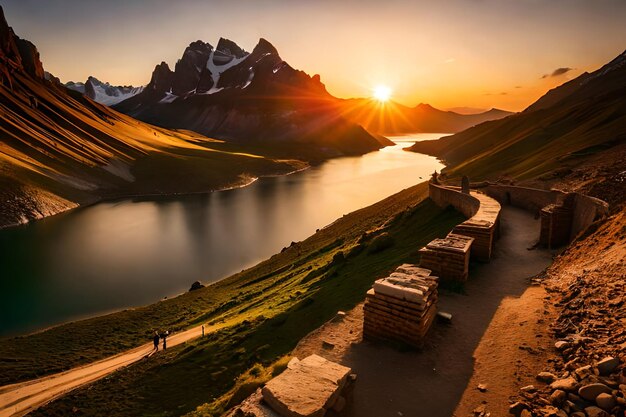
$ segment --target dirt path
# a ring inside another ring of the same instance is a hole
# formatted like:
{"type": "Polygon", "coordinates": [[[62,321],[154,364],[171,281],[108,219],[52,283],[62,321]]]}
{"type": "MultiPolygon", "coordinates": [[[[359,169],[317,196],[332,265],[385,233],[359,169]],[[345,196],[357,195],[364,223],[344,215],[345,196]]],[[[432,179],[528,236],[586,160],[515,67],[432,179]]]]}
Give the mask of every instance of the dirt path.
{"type": "MultiPolygon", "coordinates": [[[[153,343],[148,343],[129,351],[80,367],[38,379],[0,387],[0,417],[22,416],[36,409],[42,405],[74,389],[97,380],[123,367],[150,356],[153,349],[153,343]]],[[[201,336],[202,332],[202,326],[198,326],[179,333],[173,334],[167,338],[167,346],[172,347],[201,336]]],[[[205,326],[206,332],[214,331],[218,328],[205,326]]]]}
{"type": "MultiPolygon", "coordinates": [[[[453,322],[449,325],[436,323],[428,336],[426,345],[422,351],[400,351],[387,345],[364,342],[352,342],[341,355],[332,354],[332,349],[322,347],[322,343],[328,336],[337,340],[336,332],[342,327],[329,322],[325,331],[313,333],[308,343],[304,341],[298,347],[298,352],[316,353],[331,357],[353,368],[358,377],[348,405],[339,415],[346,417],[445,417],[451,417],[465,390],[474,388],[469,386],[474,371],[476,350],[480,343],[490,346],[501,337],[495,328],[490,334],[491,340],[486,340],[486,332],[501,304],[510,305],[509,312],[516,312],[518,318],[523,318],[525,308],[532,307],[513,303],[529,286],[529,278],[540,272],[552,262],[551,252],[540,250],[527,250],[538,238],[539,224],[530,214],[516,208],[502,207],[502,235],[497,244],[494,258],[487,264],[473,264],[464,294],[444,293],[439,299],[439,310],[453,313],[453,322]]],[[[520,342],[514,336],[518,332],[533,332],[534,328],[517,325],[515,330],[510,326],[513,337],[501,341],[511,349],[519,349],[520,342]]],[[[499,370],[501,376],[511,378],[515,370],[496,365],[490,368],[499,370]]],[[[355,317],[348,323],[358,323],[363,309],[356,308],[348,314],[355,317]]],[[[351,327],[352,333],[345,336],[350,341],[357,331],[361,337],[362,328],[360,324],[351,327]]],[[[488,356],[480,359],[495,364],[499,358],[488,356]]],[[[494,352],[482,351],[488,355],[494,352]]]]}
{"type": "Polygon", "coordinates": [[[503,300],[474,354],[475,361],[473,374],[454,413],[455,417],[474,416],[473,411],[483,409],[495,416],[507,416],[511,398],[518,394],[519,388],[531,385],[538,387],[545,385],[534,378],[538,373],[544,370],[546,359],[553,350],[553,342],[549,335],[548,328],[555,316],[554,309],[544,286],[533,286],[528,288],[520,298],[507,297],[503,300]],[[487,388],[484,392],[477,389],[479,383],[487,388]]]}

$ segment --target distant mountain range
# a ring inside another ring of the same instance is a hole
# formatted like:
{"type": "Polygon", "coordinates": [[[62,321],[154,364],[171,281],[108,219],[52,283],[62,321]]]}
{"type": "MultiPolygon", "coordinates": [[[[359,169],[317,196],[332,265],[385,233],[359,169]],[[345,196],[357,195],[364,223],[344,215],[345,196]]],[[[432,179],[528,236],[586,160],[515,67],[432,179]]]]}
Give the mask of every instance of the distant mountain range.
{"type": "MultiPolygon", "coordinates": [[[[33,44],[16,36],[8,25],[0,8],[0,227],[20,223],[56,213],[81,204],[94,202],[100,199],[135,195],[176,193],[206,191],[240,184],[255,176],[286,173],[307,166],[299,160],[275,160],[257,155],[250,151],[187,131],[173,131],[149,125],[119,113],[61,85],[54,77],[45,73],[36,48],[33,44]]],[[[377,143],[368,150],[381,146],[377,143]]]]}
{"type": "Polygon", "coordinates": [[[361,125],[368,130],[382,134],[397,134],[419,132],[442,133],[455,133],[487,121],[501,119],[514,113],[497,109],[472,114],[461,114],[450,111],[443,111],[426,104],[420,104],[414,107],[408,107],[392,101],[383,103],[372,99],[350,99],[346,100],[337,100],[336,104],[339,110],[345,117],[361,125]]]}
{"type": "Polygon", "coordinates": [[[558,87],[551,90],[522,112],[500,120],[488,122],[451,136],[434,141],[417,142],[410,150],[435,155],[443,159],[450,165],[445,171],[451,176],[469,175],[475,179],[488,178],[498,174],[505,178],[526,180],[546,175],[556,178],[574,170],[582,162],[601,155],[608,160],[615,147],[626,144],[626,51],[595,72],[586,73],[558,87]]]}
{"type": "Polygon", "coordinates": [[[64,84],[68,88],[86,95],[86,96],[99,103],[109,106],[111,106],[142,92],[144,88],[143,86],[138,87],[128,86],[113,86],[106,82],[102,82],[90,75],[85,83],[70,81],[64,84]]]}

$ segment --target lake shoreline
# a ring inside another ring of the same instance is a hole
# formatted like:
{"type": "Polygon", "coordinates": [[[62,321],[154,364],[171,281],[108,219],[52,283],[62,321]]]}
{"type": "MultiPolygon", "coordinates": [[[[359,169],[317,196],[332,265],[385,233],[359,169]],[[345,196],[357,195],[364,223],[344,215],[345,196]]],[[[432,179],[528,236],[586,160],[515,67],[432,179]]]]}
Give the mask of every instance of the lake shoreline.
{"type": "MultiPolygon", "coordinates": [[[[241,210],[235,208],[242,204],[250,205],[250,198],[257,198],[265,193],[263,190],[276,190],[278,184],[284,184],[277,189],[285,189],[289,198],[296,201],[283,206],[278,200],[260,212],[267,210],[276,211],[271,207],[283,207],[276,212],[293,209],[313,198],[316,204],[325,204],[324,201],[331,198],[336,201],[336,198],[330,196],[345,194],[345,192],[352,194],[356,189],[350,185],[359,180],[358,193],[369,196],[364,200],[361,196],[345,208],[346,211],[338,211],[336,208],[331,216],[321,217],[314,213],[314,218],[305,214],[289,215],[284,227],[282,218],[278,220],[281,224],[275,225],[283,231],[276,231],[278,233],[278,244],[273,236],[270,242],[266,242],[261,246],[266,248],[254,249],[259,254],[244,255],[244,259],[226,268],[212,266],[205,268],[192,267],[198,269],[196,273],[191,275],[187,272],[175,277],[174,284],[169,284],[169,289],[159,291],[160,286],[149,285],[148,292],[143,289],[132,287],[138,279],[145,275],[149,276],[152,269],[155,269],[148,264],[137,268],[143,268],[144,272],[142,272],[134,266],[131,268],[123,266],[126,264],[120,264],[114,268],[124,272],[130,280],[130,286],[126,283],[121,287],[115,284],[120,278],[115,276],[110,277],[112,284],[107,284],[104,292],[97,290],[99,298],[107,298],[110,296],[111,301],[118,298],[108,294],[112,292],[107,288],[116,285],[120,290],[125,287],[125,293],[122,298],[112,303],[104,303],[94,299],[97,302],[90,308],[68,310],[70,314],[62,313],[66,318],[60,317],[56,320],[58,313],[54,312],[51,317],[48,313],[47,319],[40,320],[42,325],[38,325],[39,319],[36,319],[30,325],[31,316],[35,319],[36,313],[18,317],[16,307],[11,307],[21,305],[17,300],[24,298],[23,291],[19,287],[5,282],[5,290],[8,295],[13,293],[12,288],[18,291],[14,300],[7,299],[8,305],[5,306],[7,308],[8,320],[14,324],[0,337],[28,336],[27,335],[42,333],[56,327],[79,321],[122,312],[126,310],[141,309],[142,307],[153,303],[170,299],[184,294],[195,280],[210,285],[238,272],[237,271],[251,267],[269,256],[280,251],[281,246],[278,246],[280,242],[284,250],[288,243],[308,237],[314,231],[331,227],[350,211],[362,208],[411,184],[407,179],[397,182],[393,176],[404,172],[420,172],[420,178],[427,178],[427,173],[433,172],[428,168],[424,170],[424,161],[418,158],[415,159],[402,156],[407,154],[401,150],[412,141],[400,141],[390,152],[389,150],[371,152],[369,156],[335,158],[320,165],[307,166],[301,169],[292,170],[283,174],[268,174],[259,177],[248,177],[236,184],[209,191],[177,193],[123,195],[102,199],[78,206],[70,212],[77,213],[71,217],[72,221],[64,218],[51,223],[45,222],[33,229],[27,229],[13,233],[5,234],[5,246],[13,241],[20,245],[22,253],[30,252],[31,250],[42,251],[38,248],[51,246],[66,245],[63,241],[50,241],[50,238],[44,239],[36,237],[44,233],[49,236],[56,236],[57,233],[63,233],[65,236],[68,232],[73,236],[83,235],[88,242],[97,238],[102,239],[102,231],[100,229],[112,229],[105,225],[110,224],[115,231],[121,227],[125,228],[127,223],[123,213],[134,213],[124,208],[126,205],[149,207],[154,204],[165,207],[171,207],[168,212],[185,210],[184,207],[197,209],[199,203],[205,205],[210,201],[214,202],[209,205],[218,205],[210,211],[217,210],[212,216],[209,213],[193,215],[195,227],[205,228],[204,223],[216,215],[222,216],[224,208],[218,208],[225,203],[220,203],[229,201],[236,205],[227,209],[227,211],[235,210],[224,224],[216,227],[229,229],[230,223],[240,224],[239,216],[244,219],[242,225],[251,221],[266,221],[266,213],[256,220],[250,220],[241,210]],[[76,216],[80,219],[92,216],[90,209],[97,207],[99,204],[107,204],[96,210],[113,213],[101,219],[100,226],[95,230],[91,226],[85,229],[84,222],[75,223],[76,216]],[[255,191],[248,191],[243,195],[248,197],[236,197],[242,195],[238,192],[236,194],[227,194],[224,197],[194,197],[199,195],[204,196],[218,195],[214,191],[231,191],[245,188],[247,190],[251,189],[248,187],[258,182],[259,179],[280,178],[276,181],[264,182],[255,186],[255,191]],[[308,181],[320,182],[316,178],[326,178],[320,176],[323,172],[333,173],[333,176],[323,181],[323,184],[318,184],[312,189],[307,185],[303,195],[298,191],[302,186],[289,184],[306,184],[308,181]],[[384,187],[371,194],[369,187],[372,184],[370,178],[378,178],[382,174],[382,177],[391,187],[384,187]],[[289,223],[293,223],[293,216],[305,216],[306,227],[310,228],[303,232],[301,225],[292,230],[289,223]],[[313,169],[314,173],[285,182],[281,178],[313,169]],[[36,238],[36,242],[41,242],[39,246],[23,246],[29,239],[36,238]],[[356,166],[363,166],[364,172],[351,172],[356,166]],[[316,197],[319,187],[326,192],[323,193],[326,197],[316,197]],[[74,232],[64,231],[69,225],[76,224],[74,232]],[[379,167],[376,161],[386,161],[386,165],[379,167]],[[363,178],[365,178],[366,188],[362,189],[363,178]],[[305,199],[293,198],[302,195],[305,199]],[[122,207],[114,203],[120,202],[122,207]],[[330,183],[325,182],[332,178],[330,183]],[[117,213],[123,216],[121,219],[117,213]],[[10,318],[14,316],[16,321],[10,318]],[[23,330],[18,329],[23,326],[23,330]],[[238,201],[243,199],[247,201],[238,201]]],[[[35,271],[29,274],[38,278],[36,280],[26,279],[26,282],[18,278],[25,274],[29,275],[27,271],[18,272],[21,268],[19,266],[23,261],[16,261],[9,265],[9,271],[14,270],[14,277],[17,281],[23,281],[21,288],[28,288],[26,283],[30,281],[37,282],[36,287],[33,288],[52,288],[58,296],[67,298],[70,305],[74,304],[74,297],[80,297],[75,300],[81,305],[89,302],[94,297],[94,289],[89,289],[89,282],[92,282],[95,276],[102,273],[96,272],[104,267],[108,270],[110,268],[101,262],[108,262],[111,265],[116,265],[115,254],[112,258],[107,252],[99,252],[98,256],[103,260],[94,265],[92,271],[84,271],[87,275],[84,277],[80,269],[74,272],[66,267],[60,271],[57,266],[53,266],[52,272],[46,272],[44,276],[35,271]],[[59,279],[72,283],[72,280],[80,280],[75,282],[87,291],[72,288],[65,296],[59,292],[63,287],[56,287],[59,279]],[[86,297],[78,295],[84,293],[86,297]]],[[[76,255],[70,255],[68,259],[62,253],[55,250],[53,255],[50,255],[59,260],[56,263],[72,264],[77,262],[82,265],[84,262],[82,258],[91,259],[94,255],[93,248],[82,244],[72,249],[76,255]]],[[[26,298],[40,309],[53,309],[49,311],[56,311],[56,307],[50,303],[50,296],[43,298],[37,295],[26,298]],[[41,298],[41,301],[35,301],[41,298]]],[[[210,251],[209,262],[223,263],[220,257],[226,255],[228,257],[232,255],[224,254],[224,249],[216,252],[210,249],[211,245],[205,248],[210,251]]],[[[205,261],[195,262],[197,256],[184,256],[179,262],[193,262],[202,265],[206,263],[205,261]]],[[[143,228],[150,225],[143,224],[143,219],[138,219],[141,228],[137,229],[138,224],[131,224],[131,228],[143,234],[143,228]]],[[[343,208],[344,201],[353,201],[351,196],[340,200],[341,201],[333,204],[343,208]]],[[[40,271],[50,271],[46,265],[48,261],[42,261],[40,271]]],[[[244,238],[239,231],[228,240],[244,238]]],[[[171,227],[163,225],[163,233],[171,233],[171,227]]],[[[204,236],[206,233],[213,233],[208,229],[203,232],[199,228],[197,233],[204,236]]],[[[206,239],[215,239],[208,236],[200,238],[203,243],[206,239]]],[[[271,232],[272,226],[265,226],[266,232],[271,232]]],[[[248,226],[234,226],[239,230],[248,226]]],[[[118,238],[123,240],[125,232],[118,238]]],[[[246,254],[249,249],[241,248],[246,254]]],[[[125,253],[132,253],[131,247],[125,253]]],[[[96,288],[100,288],[100,284],[96,283],[96,288]]],[[[148,251],[153,245],[149,243],[148,251]]],[[[249,246],[250,243],[241,242],[249,246]]],[[[127,281],[126,278],[119,283],[127,281]]],[[[274,197],[269,197],[272,202],[274,197]]],[[[30,223],[24,225],[26,228],[30,223]]],[[[417,179],[417,176],[410,177],[417,179]]],[[[20,228],[13,228],[14,231],[20,228]]],[[[148,233],[153,231],[148,229],[148,233]]],[[[131,246],[141,248],[141,246],[131,246]]],[[[8,257],[12,256],[6,253],[8,257]]],[[[276,217],[275,213],[272,218],[276,217]]]]}

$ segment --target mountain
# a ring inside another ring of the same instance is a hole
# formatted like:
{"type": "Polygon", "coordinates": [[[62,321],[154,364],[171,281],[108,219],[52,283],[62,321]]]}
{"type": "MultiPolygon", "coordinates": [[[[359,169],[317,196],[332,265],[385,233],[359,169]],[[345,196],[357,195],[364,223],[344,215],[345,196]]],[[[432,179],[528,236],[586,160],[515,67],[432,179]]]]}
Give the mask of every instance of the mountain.
{"type": "Polygon", "coordinates": [[[202,41],[193,42],[186,49],[172,72],[165,61],[156,66],[149,84],[142,93],[115,106],[117,110],[147,122],[171,128],[185,128],[233,142],[260,147],[274,154],[294,156],[309,159],[320,153],[325,156],[345,154],[360,154],[390,143],[379,135],[418,132],[456,132],[483,122],[504,117],[512,113],[495,109],[478,114],[465,115],[437,110],[426,104],[411,108],[395,103],[381,104],[376,100],[362,99],[341,100],[329,94],[317,75],[311,77],[284,62],[275,47],[262,38],[250,54],[231,41],[221,37],[216,47],[202,41]]]}
{"type": "Polygon", "coordinates": [[[143,91],[144,87],[122,86],[112,86],[107,82],[103,82],[90,75],[85,83],[70,81],[64,84],[69,89],[80,92],[95,101],[108,106],[112,106],[143,91]]]}
{"type": "Polygon", "coordinates": [[[0,227],[24,222],[102,199],[134,195],[157,194],[205,191],[239,184],[254,176],[285,173],[305,166],[298,161],[268,159],[193,132],[167,130],[140,122],[93,101],[79,93],[65,88],[49,74],[45,73],[36,48],[33,44],[16,36],[8,25],[0,7],[0,138],[0,227]]]}
{"type": "Polygon", "coordinates": [[[612,160],[617,148],[623,149],[626,139],[626,51],[593,73],[586,73],[548,92],[522,112],[500,120],[485,123],[457,134],[434,141],[417,142],[410,150],[435,155],[443,159],[450,165],[445,171],[451,176],[468,175],[475,179],[486,178],[495,174],[514,179],[529,179],[548,176],[557,178],[575,171],[577,166],[594,158],[612,160]]]}
{"type": "Polygon", "coordinates": [[[420,104],[414,107],[408,107],[392,101],[382,103],[372,99],[349,99],[347,100],[338,100],[337,105],[343,116],[361,125],[369,131],[384,134],[397,134],[418,132],[443,133],[455,133],[487,121],[500,119],[513,114],[504,110],[494,109],[475,114],[461,114],[450,111],[443,111],[426,104],[420,104]]]}
{"type": "Polygon", "coordinates": [[[170,128],[184,128],[239,144],[273,155],[293,157],[309,160],[318,160],[336,156],[362,154],[392,144],[387,139],[369,133],[364,128],[342,116],[332,104],[336,99],[327,92],[318,75],[310,76],[293,68],[282,59],[274,46],[262,38],[249,54],[232,41],[221,38],[215,48],[210,44],[199,40],[190,44],[172,71],[164,61],[156,66],[150,82],[142,92],[116,105],[115,109],[143,121],[170,128]]]}

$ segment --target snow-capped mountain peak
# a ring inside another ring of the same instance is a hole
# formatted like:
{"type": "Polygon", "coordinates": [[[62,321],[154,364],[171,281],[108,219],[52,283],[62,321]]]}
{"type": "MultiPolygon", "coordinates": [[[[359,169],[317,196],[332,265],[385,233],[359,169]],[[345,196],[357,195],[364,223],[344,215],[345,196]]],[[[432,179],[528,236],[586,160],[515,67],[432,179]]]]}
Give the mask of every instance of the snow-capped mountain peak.
{"type": "Polygon", "coordinates": [[[117,104],[124,100],[140,93],[143,91],[144,87],[124,86],[113,86],[107,82],[103,82],[90,75],[85,83],[71,81],[66,83],[65,86],[70,89],[80,92],[95,101],[105,105],[110,106],[117,104]]]}

